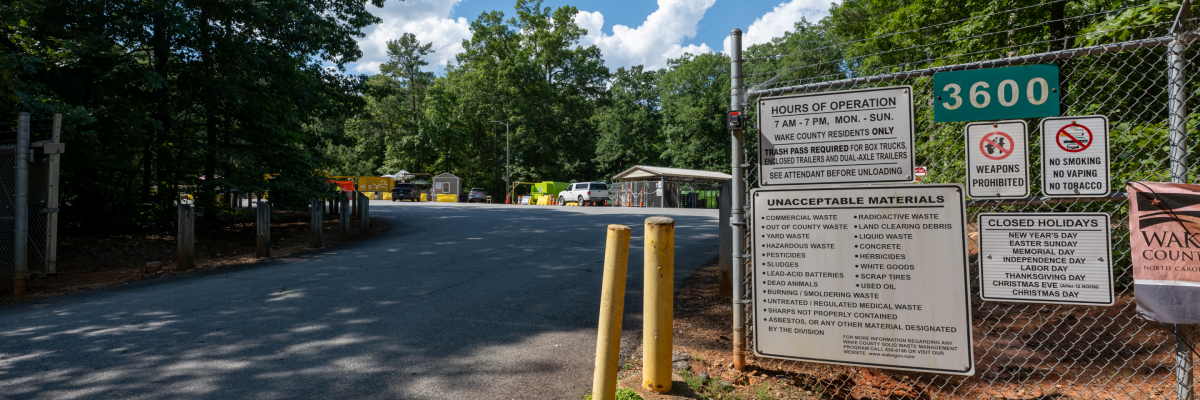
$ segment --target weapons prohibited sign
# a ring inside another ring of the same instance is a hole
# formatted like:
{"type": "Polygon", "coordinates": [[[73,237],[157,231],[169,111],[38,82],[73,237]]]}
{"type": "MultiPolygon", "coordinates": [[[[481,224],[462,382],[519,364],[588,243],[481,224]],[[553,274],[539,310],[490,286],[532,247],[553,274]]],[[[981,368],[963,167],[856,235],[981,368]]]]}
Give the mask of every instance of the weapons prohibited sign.
{"type": "Polygon", "coordinates": [[[1028,152],[1027,127],[1024,121],[1012,121],[986,122],[966,124],[967,170],[967,196],[977,199],[999,199],[1028,197],[1030,193],[1028,166],[1028,152]]]}
{"type": "Polygon", "coordinates": [[[1043,180],[1042,193],[1049,197],[1098,197],[1107,196],[1110,191],[1109,126],[1106,116],[1075,116],[1046,118],[1041,121],[1042,143],[1042,154],[1041,163],[1043,180]]]}
{"type": "Polygon", "coordinates": [[[1001,160],[1009,156],[1014,151],[1014,140],[1006,133],[997,131],[988,133],[980,140],[980,151],[986,157],[992,160],[1001,160]]]}

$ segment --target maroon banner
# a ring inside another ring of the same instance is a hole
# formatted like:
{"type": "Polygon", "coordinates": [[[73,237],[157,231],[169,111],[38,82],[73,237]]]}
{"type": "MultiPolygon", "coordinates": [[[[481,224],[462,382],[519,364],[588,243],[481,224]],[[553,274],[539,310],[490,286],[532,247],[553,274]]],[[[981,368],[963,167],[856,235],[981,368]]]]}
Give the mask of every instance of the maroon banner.
{"type": "Polygon", "coordinates": [[[1138,310],[1164,323],[1200,324],[1200,185],[1147,182],[1132,182],[1127,185],[1129,200],[1129,213],[1131,252],[1135,292],[1138,310]]]}

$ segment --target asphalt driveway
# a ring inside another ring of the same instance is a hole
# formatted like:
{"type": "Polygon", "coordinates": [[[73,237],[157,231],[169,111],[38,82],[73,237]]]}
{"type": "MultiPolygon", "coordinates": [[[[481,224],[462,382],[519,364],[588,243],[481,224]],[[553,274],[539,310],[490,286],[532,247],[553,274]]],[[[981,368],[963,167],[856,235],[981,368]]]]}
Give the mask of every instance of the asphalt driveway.
{"type": "Polygon", "coordinates": [[[391,231],[376,238],[338,248],[246,266],[154,280],[0,308],[0,398],[7,399],[157,399],[198,398],[224,399],[373,398],[434,399],[579,399],[590,389],[606,226],[613,222],[633,227],[626,308],[627,336],[641,324],[642,221],[649,216],[665,215],[676,219],[676,283],[717,256],[717,211],[591,207],[523,207],[474,204],[372,202],[373,216],[387,220],[391,231]]]}

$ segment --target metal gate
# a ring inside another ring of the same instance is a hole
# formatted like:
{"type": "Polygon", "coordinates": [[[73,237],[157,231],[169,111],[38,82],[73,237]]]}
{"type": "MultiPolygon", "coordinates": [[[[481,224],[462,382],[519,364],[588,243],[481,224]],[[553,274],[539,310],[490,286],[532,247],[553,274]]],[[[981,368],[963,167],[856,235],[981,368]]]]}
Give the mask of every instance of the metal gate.
{"type": "MultiPolygon", "coordinates": [[[[1193,358],[1190,346],[1162,325],[1137,315],[1132,284],[1127,205],[1123,187],[1130,181],[1196,182],[1188,157],[1195,147],[1186,136],[1200,124],[1200,115],[1193,113],[1200,86],[1193,78],[1196,53],[1188,48],[1197,38],[1186,0],[1178,19],[1135,27],[1141,38],[1096,31],[1075,37],[1018,42],[1001,40],[1006,46],[940,56],[952,43],[941,41],[930,43],[911,38],[994,20],[1000,28],[960,39],[979,42],[1015,37],[1025,30],[1045,28],[1045,23],[1020,27],[1004,23],[1010,16],[1048,3],[991,13],[979,13],[969,18],[874,39],[915,44],[877,53],[853,53],[855,43],[810,45],[790,54],[752,47],[742,54],[739,30],[732,35],[732,109],[751,114],[744,134],[734,133],[733,175],[742,178],[733,188],[735,243],[735,274],[740,280],[734,294],[734,352],[749,352],[755,312],[747,294],[754,291],[753,225],[742,222],[749,213],[749,189],[757,185],[755,99],[771,96],[902,85],[914,87],[917,162],[931,171],[923,181],[935,183],[965,182],[964,122],[934,122],[932,74],[939,72],[1035,64],[1058,64],[1064,86],[1062,115],[1106,114],[1111,122],[1112,194],[1105,198],[1030,198],[1015,200],[968,201],[968,221],[985,212],[1105,212],[1111,216],[1116,302],[1112,307],[992,302],[982,300],[976,282],[971,290],[976,352],[976,376],[964,377],[797,362],[794,366],[811,372],[803,381],[827,398],[1071,398],[1098,399],[1195,398],[1191,390],[1193,358]],[[895,391],[861,383],[872,381],[889,381],[895,391]],[[1060,50],[1064,41],[1080,45],[1060,50]]],[[[1145,4],[1138,4],[1102,13],[1066,17],[1065,22],[1086,24],[1145,4]]],[[[1041,137],[1035,120],[1028,120],[1031,137],[1041,137]]],[[[1033,151],[1030,168],[1037,172],[1040,159],[1033,151]]],[[[759,359],[758,364],[793,363],[789,361],[759,359]]],[[[972,278],[979,273],[978,261],[971,261],[972,278]]]]}
{"type": "Polygon", "coordinates": [[[63,148],[60,141],[61,115],[57,114],[46,118],[30,118],[29,114],[22,113],[13,124],[0,125],[0,165],[8,165],[13,167],[0,168],[0,294],[12,293],[14,289],[14,278],[17,272],[17,248],[16,244],[18,177],[20,171],[17,154],[19,145],[24,149],[26,165],[27,195],[26,210],[27,238],[25,248],[27,274],[33,278],[57,275],[56,257],[58,201],[58,176],[60,159],[63,148]]]}

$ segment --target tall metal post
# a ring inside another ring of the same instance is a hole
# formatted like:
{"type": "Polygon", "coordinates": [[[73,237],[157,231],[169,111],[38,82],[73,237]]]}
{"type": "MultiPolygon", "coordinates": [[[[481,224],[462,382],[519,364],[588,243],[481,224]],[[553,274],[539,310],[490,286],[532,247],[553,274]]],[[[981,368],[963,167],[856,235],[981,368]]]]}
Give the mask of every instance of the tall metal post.
{"type": "MultiPolygon", "coordinates": [[[[1170,162],[1171,182],[1189,184],[1188,169],[1188,138],[1187,125],[1186,62],[1185,53],[1187,46],[1183,38],[1188,30],[1190,0],[1184,0],[1172,28],[1175,39],[1170,43],[1167,54],[1168,69],[1168,79],[1170,146],[1170,162]]],[[[1178,400],[1195,400],[1194,361],[1190,343],[1193,339],[1193,326],[1177,324],[1175,328],[1176,339],[1175,352],[1175,370],[1176,396],[1178,400]]]]}
{"type": "Polygon", "coordinates": [[[1169,45],[1168,54],[1168,79],[1170,146],[1170,169],[1172,183],[1189,183],[1188,174],[1187,145],[1188,139],[1186,129],[1187,108],[1186,101],[1186,76],[1185,72],[1186,62],[1184,55],[1186,44],[1178,38],[1169,45]]]}
{"type": "Polygon", "coordinates": [[[15,168],[14,231],[14,294],[19,296],[25,294],[28,271],[28,171],[30,136],[30,114],[21,111],[18,115],[18,128],[15,152],[15,168]]]}
{"type": "Polygon", "coordinates": [[[58,146],[61,141],[61,128],[62,114],[54,114],[52,134],[53,152],[48,152],[49,169],[48,183],[49,187],[46,200],[47,218],[45,264],[47,276],[57,276],[57,231],[59,208],[59,191],[60,159],[64,146],[58,146]]]}
{"type": "MultiPolygon", "coordinates": [[[[745,315],[743,258],[745,226],[742,203],[745,199],[745,190],[743,178],[743,133],[741,129],[731,130],[731,203],[730,224],[732,228],[733,273],[733,348],[734,368],[740,371],[745,369],[746,348],[745,315]]],[[[741,39],[742,31],[736,28],[730,33],[731,43],[731,88],[730,111],[741,111],[743,103],[741,39]]]]}

